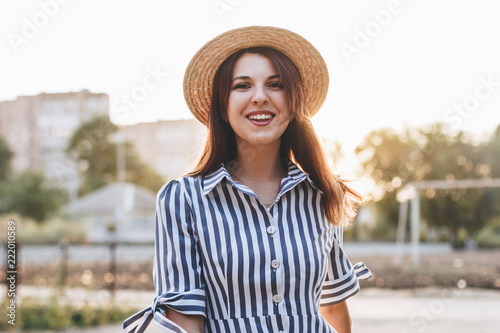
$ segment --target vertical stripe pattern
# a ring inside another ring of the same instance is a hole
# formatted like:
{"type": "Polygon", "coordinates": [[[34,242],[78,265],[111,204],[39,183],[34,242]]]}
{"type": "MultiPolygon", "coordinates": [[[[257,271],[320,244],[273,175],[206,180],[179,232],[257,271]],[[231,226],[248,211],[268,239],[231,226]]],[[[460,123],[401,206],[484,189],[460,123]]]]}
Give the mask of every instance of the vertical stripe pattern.
{"type": "Polygon", "coordinates": [[[319,314],[319,307],[340,303],[359,291],[358,279],[369,278],[372,274],[362,262],[352,266],[342,249],[342,227],[336,227],[327,221],[321,208],[321,192],[295,164],[289,162],[287,175],[282,179],[280,192],[270,208],[266,209],[250,188],[233,180],[224,166],[209,176],[186,177],[168,183],[158,192],[155,238],[156,244],[153,275],[157,294],[152,306],[137,313],[124,322],[124,332],[143,332],[153,320],[168,332],[184,332],[183,329],[163,316],[163,310],[167,307],[184,314],[193,314],[205,316],[205,332],[299,332],[332,333],[336,331],[319,314]]]}

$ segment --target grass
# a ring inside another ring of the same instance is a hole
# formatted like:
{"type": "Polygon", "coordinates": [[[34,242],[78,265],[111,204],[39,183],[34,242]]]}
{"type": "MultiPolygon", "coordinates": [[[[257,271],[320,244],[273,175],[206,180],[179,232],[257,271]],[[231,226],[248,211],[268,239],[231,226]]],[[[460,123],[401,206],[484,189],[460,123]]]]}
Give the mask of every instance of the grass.
{"type": "MultiPolygon", "coordinates": [[[[0,321],[0,330],[12,329],[19,330],[59,330],[71,328],[75,328],[94,327],[123,321],[126,318],[135,313],[137,309],[128,308],[114,304],[97,306],[86,304],[82,306],[69,305],[61,302],[58,296],[54,296],[47,302],[43,302],[32,296],[23,298],[17,305],[16,310],[16,325],[14,326],[8,323],[9,318],[3,315],[0,321]]],[[[2,305],[2,309],[8,305],[5,301],[2,305]]]]}

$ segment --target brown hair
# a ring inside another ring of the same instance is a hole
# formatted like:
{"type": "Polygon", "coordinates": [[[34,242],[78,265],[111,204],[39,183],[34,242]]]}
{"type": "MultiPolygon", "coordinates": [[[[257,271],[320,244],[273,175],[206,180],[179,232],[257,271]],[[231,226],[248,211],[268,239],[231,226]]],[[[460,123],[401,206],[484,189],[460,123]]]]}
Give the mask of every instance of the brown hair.
{"type": "Polygon", "coordinates": [[[329,166],[320,141],[313,128],[308,112],[305,108],[303,88],[300,73],[292,61],[284,54],[276,50],[265,47],[254,47],[246,49],[242,49],[228,57],[222,64],[215,74],[212,88],[213,92],[207,127],[207,137],[202,155],[194,168],[187,176],[206,175],[217,170],[222,163],[230,161],[236,157],[237,149],[234,133],[227,120],[227,107],[230,91],[234,65],[241,56],[247,53],[259,54],[267,57],[273,63],[274,67],[282,81],[291,115],[291,120],[281,139],[280,155],[291,160],[299,166],[323,192],[321,199],[326,218],[334,225],[339,225],[352,219],[356,213],[356,204],[361,201],[361,196],[347,186],[344,181],[332,173],[329,166]]]}

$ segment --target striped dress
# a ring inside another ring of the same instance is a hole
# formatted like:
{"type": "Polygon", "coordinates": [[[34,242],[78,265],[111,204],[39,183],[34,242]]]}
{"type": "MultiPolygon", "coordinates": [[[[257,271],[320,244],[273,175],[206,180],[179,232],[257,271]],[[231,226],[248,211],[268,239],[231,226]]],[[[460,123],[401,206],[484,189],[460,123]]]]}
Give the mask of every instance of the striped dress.
{"type": "Polygon", "coordinates": [[[186,332],[162,314],[167,307],[187,315],[201,315],[205,317],[205,331],[229,333],[238,332],[276,332],[319,333],[336,332],[319,313],[320,306],[332,305],[343,301],[359,291],[358,278],[369,278],[372,274],[362,262],[352,266],[342,249],[342,227],[335,227],[326,220],[320,205],[321,192],[305,173],[290,161],[286,175],[282,180],[279,194],[269,209],[262,204],[250,188],[233,180],[224,166],[208,176],[185,177],[168,183],[159,191],[156,210],[155,251],[153,274],[157,295],[152,305],[127,319],[123,326],[125,332],[143,332],[153,320],[167,332],[186,332]]]}

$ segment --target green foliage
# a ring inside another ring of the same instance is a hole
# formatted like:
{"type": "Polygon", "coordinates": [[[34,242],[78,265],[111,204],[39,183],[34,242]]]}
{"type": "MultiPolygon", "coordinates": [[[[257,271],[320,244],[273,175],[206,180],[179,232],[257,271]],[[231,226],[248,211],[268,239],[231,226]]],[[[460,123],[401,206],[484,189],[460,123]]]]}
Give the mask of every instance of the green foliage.
{"type": "MultiPolygon", "coordinates": [[[[68,155],[74,160],[78,160],[83,167],[82,176],[83,180],[82,185],[79,190],[79,195],[83,195],[93,191],[107,184],[117,181],[117,144],[112,141],[112,136],[117,132],[118,128],[112,124],[107,116],[99,116],[81,125],[75,132],[70,140],[67,150],[68,155]]],[[[126,174],[126,181],[137,184],[156,192],[164,182],[163,178],[159,175],[149,166],[143,163],[135,151],[134,146],[130,143],[126,141],[125,145],[126,157],[125,155],[126,174]]]]}
{"type": "Polygon", "coordinates": [[[380,193],[377,198],[377,204],[374,210],[378,219],[377,223],[385,224],[381,231],[388,229],[390,224],[395,225],[398,219],[399,205],[396,199],[397,188],[403,186],[407,183],[415,180],[415,169],[417,164],[418,152],[417,145],[409,130],[402,133],[397,133],[389,129],[384,129],[371,132],[366,136],[362,144],[356,148],[356,152],[361,159],[365,173],[369,174],[375,182],[379,189],[380,193]]]}
{"type": "MultiPolygon", "coordinates": [[[[422,162],[429,167],[424,179],[428,180],[443,179],[453,180],[458,179],[478,179],[490,177],[489,171],[490,167],[485,164],[483,153],[485,145],[473,145],[464,133],[460,133],[454,136],[445,135],[441,126],[435,126],[423,133],[426,142],[432,142],[432,146],[424,151],[422,155],[422,162]]],[[[492,213],[487,211],[492,208],[488,206],[477,209],[485,192],[485,189],[454,189],[450,190],[427,190],[422,193],[422,215],[428,222],[430,226],[446,225],[451,232],[451,240],[454,245],[459,247],[463,246],[463,241],[465,234],[470,235],[480,230],[492,213]],[[463,227],[462,238],[458,233],[463,227]],[[482,210],[482,214],[477,213],[482,210]]]]}
{"type": "Polygon", "coordinates": [[[389,222],[386,220],[379,219],[376,224],[371,218],[375,214],[379,216],[377,204],[373,202],[369,202],[360,209],[362,209],[354,220],[349,226],[344,228],[344,241],[370,241],[374,239],[381,241],[385,241],[390,242],[394,240],[396,236],[396,228],[394,224],[389,222]],[[369,218],[362,218],[361,215],[363,215],[365,211],[369,212],[369,218]]]}
{"type": "MultiPolygon", "coordinates": [[[[442,123],[416,129],[407,129],[399,133],[387,128],[370,133],[356,151],[366,172],[374,179],[379,191],[375,211],[379,222],[384,225],[381,230],[387,229],[389,223],[395,227],[398,220],[399,203],[396,199],[397,192],[407,184],[414,181],[431,180],[477,179],[495,176],[494,170],[500,165],[500,127],[490,142],[474,143],[465,133],[447,134],[445,127],[442,123]]],[[[459,230],[470,236],[479,231],[488,219],[497,214],[500,201],[497,190],[474,189],[434,190],[429,189],[419,193],[422,199],[421,211],[422,217],[432,227],[446,226],[450,232],[451,240],[454,245],[459,245],[459,230]]]]}
{"type": "Polygon", "coordinates": [[[63,190],[55,187],[47,186],[45,178],[41,173],[27,170],[7,180],[0,183],[0,214],[17,213],[23,217],[30,218],[40,223],[44,221],[58,210],[65,200],[65,195],[63,190]]]}
{"type": "Polygon", "coordinates": [[[84,226],[58,217],[53,217],[48,219],[43,223],[41,224],[29,218],[22,217],[18,214],[8,214],[4,215],[0,215],[0,221],[4,221],[15,220],[17,227],[16,237],[19,242],[24,245],[29,244],[59,244],[61,239],[65,239],[72,244],[80,244],[86,242],[86,230],[84,226]]]}
{"type": "MultiPolygon", "coordinates": [[[[488,165],[491,169],[491,178],[500,178],[500,126],[498,126],[495,132],[492,136],[490,140],[485,146],[483,156],[484,163],[488,165]]],[[[500,215],[500,188],[493,189],[489,189],[485,191],[485,195],[482,199],[481,206],[478,210],[478,213],[484,215],[484,219],[488,219],[492,216],[500,215]],[[485,206],[489,209],[484,210],[485,206]]]]}
{"type": "Polygon", "coordinates": [[[477,238],[477,242],[479,247],[486,248],[500,248],[500,215],[495,218],[489,221],[483,229],[478,233],[477,238]]]}
{"type": "Polygon", "coordinates": [[[13,156],[13,152],[9,149],[7,142],[1,137],[0,138],[0,181],[3,181],[7,179],[10,174],[10,161],[13,156]]]}
{"type": "Polygon", "coordinates": [[[114,180],[116,173],[116,145],[109,141],[110,135],[117,131],[117,127],[109,121],[108,116],[98,116],[83,124],[75,131],[70,140],[67,148],[67,152],[73,160],[78,160],[83,167],[83,178],[82,185],[79,190],[79,194],[82,195],[92,191],[114,180]]]}
{"type": "MultiPolygon", "coordinates": [[[[100,306],[92,306],[87,304],[79,307],[62,303],[57,296],[53,296],[48,303],[41,300],[35,297],[25,297],[16,305],[16,327],[26,330],[61,330],[71,328],[93,327],[122,321],[134,313],[137,310],[118,306],[115,304],[100,306]]],[[[7,322],[8,317],[2,316],[7,318],[0,319],[0,329],[12,328],[7,322]]],[[[0,305],[4,308],[5,304],[0,305]]]]}
{"type": "Polygon", "coordinates": [[[44,330],[53,329],[63,329],[69,327],[71,324],[70,307],[62,306],[57,302],[57,298],[52,298],[49,304],[43,304],[35,298],[30,297],[22,300],[19,310],[20,318],[24,329],[40,329],[44,330]]]}
{"type": "Polygon", "coordinates": [[[485,155],[486,155],[485,159],[487,164],[491,166],[491,174],[492,178],[500,178],[500,126],[498,126],[489,143],[485,149],[485,155]]]}
{"type": "Polygon", "coordinates": [[[134,147],[131,143],[127,142],[126,145],[126,181],[140,185],[156,193],[166,181],[159,175],[150,165],[146,164],[140,160],[140,158],[136,152],[134,147]]]}

